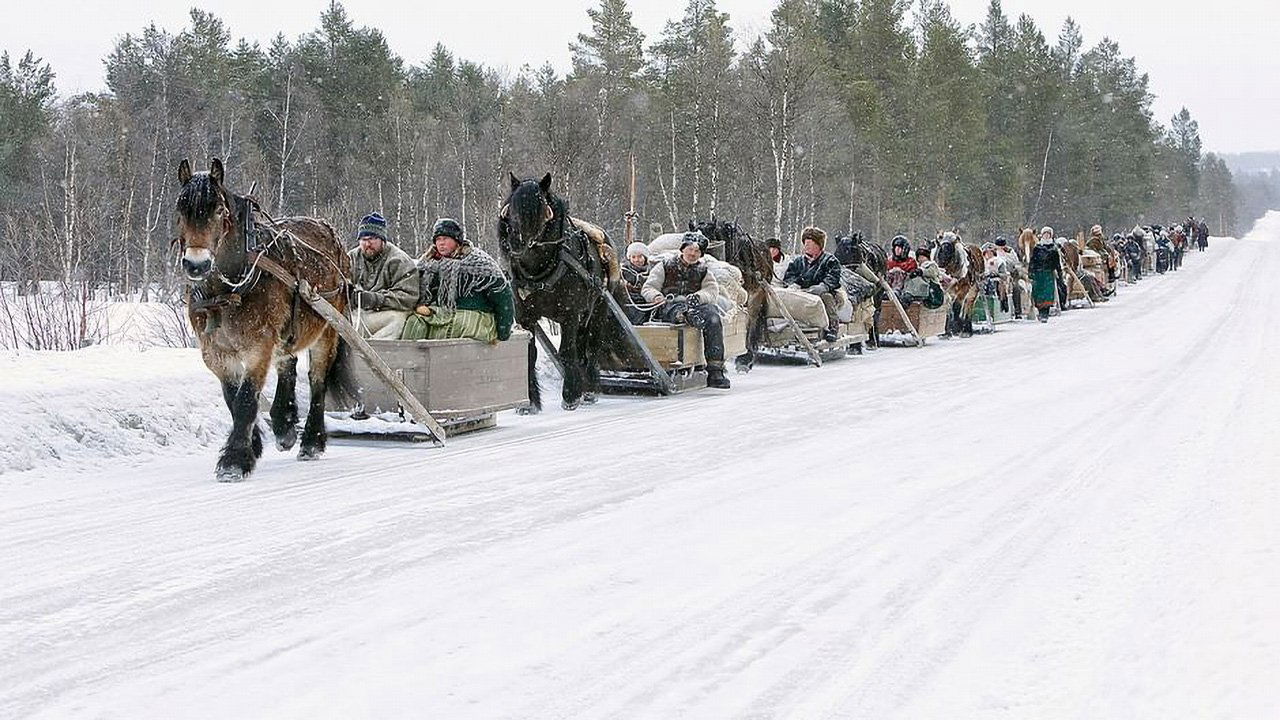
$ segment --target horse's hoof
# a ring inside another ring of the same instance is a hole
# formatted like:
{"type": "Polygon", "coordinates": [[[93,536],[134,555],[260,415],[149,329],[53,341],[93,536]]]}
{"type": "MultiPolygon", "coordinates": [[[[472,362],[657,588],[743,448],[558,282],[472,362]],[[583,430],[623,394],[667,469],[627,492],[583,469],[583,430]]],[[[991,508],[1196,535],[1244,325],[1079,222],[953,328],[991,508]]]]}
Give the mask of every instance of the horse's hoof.
{"type": "Polygon", "coordinates": [[[531,416],[539,414],[541,410],[540,408],[532,406],[527,406],[516,409],[517,415],[524,416],[531,416]]]}
{"type": "Polygon", "coordinates": [[[230,467],[225,468],[218,468],[215,474],[216,480],[221,483],[235,483],[243,481],[247,476],[247,472],[240,468],[230,467]]]}
{"type": "Polygon", "coordinates": [[[291,428],[281,435],[276,435],[276,446],[279,451],[288,451],[295,445],[298,437],[297,428],[291,428]]]}
{"type": "Polygon", "coordinates": [[[568,411],[574,411],[580,407],[581,403],[581,399],[571,401],[563,400],[561,404],[563,410],[568,411]]]}
{"type": "Polygon", "coordinates": [[[588,405],[595,405],[598,401],[598,395],[595,393],[585,393],[582,399],[582,403],[588,405]]]}
{"type": "Polygon", "coordinates": [[[311,461],[319,459],[323,455],[324,450],[320,448],[314,448],[302,447],[297,454],[297,460],[302,461],[311,461]]]}

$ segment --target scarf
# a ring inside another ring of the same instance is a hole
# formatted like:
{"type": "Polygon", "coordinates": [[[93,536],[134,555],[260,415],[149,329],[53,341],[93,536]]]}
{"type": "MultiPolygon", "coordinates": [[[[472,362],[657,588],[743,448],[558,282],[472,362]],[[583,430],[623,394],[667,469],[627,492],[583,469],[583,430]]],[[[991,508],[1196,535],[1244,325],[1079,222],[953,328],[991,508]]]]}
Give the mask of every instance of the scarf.
{"type": "Polygon", "coordinates": [[[442,257],[433,252],[419,264],[422,274],[419,304],[436,306],[451,310],[455,309],[460,298],[472,296],[500,289],[508,283],[500,266],[492,257],[479,248],[469,247],[456,257],[442,257]]]}

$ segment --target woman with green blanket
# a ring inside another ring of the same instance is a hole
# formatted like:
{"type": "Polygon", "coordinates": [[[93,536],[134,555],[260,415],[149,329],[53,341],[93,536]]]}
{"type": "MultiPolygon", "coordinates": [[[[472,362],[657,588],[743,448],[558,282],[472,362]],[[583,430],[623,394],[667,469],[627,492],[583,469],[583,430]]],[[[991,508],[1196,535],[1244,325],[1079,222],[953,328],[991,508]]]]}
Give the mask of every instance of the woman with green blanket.
{"type": "Polygon", "coordinates": [[[1050,309],[1057,300],[1055,293],[1057,288],[1055,274],[1062,271],[1060,254],[1054,241],[1054,230],[1046,226],[1042,230],[1031,253],[1029,267],[1032,280],[1032,299],[1038,311],[1039,321],[1043,323],[1048,322],[1050,309]]]}
{"type": "Polygon", "coordinates": [[[418,263],[421,274],[417,307],[405,324],[401,340],[469,338],[492,343],[510,338],[514,315],[513,295],[511,286],[497,262],[482,250],[473,246],[465,237],[462,227],[454,219],[442,218],[436,222],[433,231],[433,246],[418,263]]]}

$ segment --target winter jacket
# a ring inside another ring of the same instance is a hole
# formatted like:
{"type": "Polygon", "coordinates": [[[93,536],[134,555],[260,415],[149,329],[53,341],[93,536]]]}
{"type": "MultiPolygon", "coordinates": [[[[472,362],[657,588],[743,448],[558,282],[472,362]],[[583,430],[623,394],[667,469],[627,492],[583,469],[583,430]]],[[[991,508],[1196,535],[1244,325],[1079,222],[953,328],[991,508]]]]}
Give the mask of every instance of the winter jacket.
{"type": "Polygon", "coordinates": [[[1058,249],[1052,244],[1039,243],[1035,246],[1031,254],[1030,267],[1031,273],[1044,271],[1055,272],[1062,272],[1061,258],[1058,249]]]}
{"type": "Polygon", "coordinates": [[[796,284],[806,291],[816,285],[822,285],[825,293],[834,293],[841,287],[841,264],[833,254],[823,251],[817,258],[810,260],[806,255],[800,255],[794,258],[788,266],[783,281],[786,285],[796,284]]]}
{"type": "Polygon", "coordinates": [[[441,258],[432,248],[421,261],[422,270],[416,305],[491,313],[494,317],[498,340],[509,340],[514,320],[514,296],[511,285],[495,260],[486,254],[469,246],[462,246],[454,258],[441,258]],[[441,287],[445,277],[444,264],[457,263],[456,298],[447,298],[441,287]]]}
{"type": "Polygon", "coordinates": [[[418,297],[419,285],[418,269],[414,260],[394,244],[385,241],[382,253],[371,259],[365,258],[359,247],[353,248],[349,253],[352,269],[352,282],[355,287],[374,293],[380,299],[376,306],[365,308],[371,310],[413,311],[418,297]]]}
{"type": "Polygon", "coordinates": [[[918,268],[916,260],[909,256],[904,259],[900,260],[890,257],[886,266],[886,270],[900,269],[909,274],[915,272],[918,268]]]}
{"type": "Polygon", "coordinates": [[[629,260],[621,263],[621,274],[623,283],[630,299],[634,304],[643,301],[642,288],[655,264],[646,259],[645,265],[639,268],[635,267],[629,260]]]}
{"type": "Polygon", "coordinates": [[[652,303],[665,296],[696,296],[702,304],[714,304],[719,294],[718,284],[713,274],[709,272],[705,260],[692,265],[685,264],[681,256],[677,255],[654,265],[641,289],[642,296],[645,301],[652,303]]]}

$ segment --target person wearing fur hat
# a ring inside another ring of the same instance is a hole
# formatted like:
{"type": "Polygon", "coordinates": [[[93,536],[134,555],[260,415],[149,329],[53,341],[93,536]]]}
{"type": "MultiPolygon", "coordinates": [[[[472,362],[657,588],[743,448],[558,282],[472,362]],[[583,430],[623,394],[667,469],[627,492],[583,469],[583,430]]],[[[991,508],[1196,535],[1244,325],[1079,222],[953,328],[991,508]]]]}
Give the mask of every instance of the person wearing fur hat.
{"type": "Polygon", "coordinates": [[[716,302],[719,291],[717,281],[703,260],[706,238],[699,232],[688,232],[683,235],[679,254],[653,265],[641,291],[643,299],[654,306],[654,319],[674,324],[685,323],[701,330],[707,367],[707,387],[726,389],[731,385],[724,371],[724,343],[720,312],[716,302]]]}
{"type": "Polygon", "coordinates": [[[828,325],[823,334],[823,339],[831,343],[838,338],[838,302],[835,295],[841,287],[841,264],[833,254],[825,251],[827,235],[822,229],[810,226],[802,231],[803,254],[791,260],[782,281],[790,288],[803,290],[820,297],[826,310],[828,325]]]}
{"type": "Polygon", "coordinates": [[[479,248],[472,246],[459,223],[449,218],[441,218],[433,225],[433,247],[423,255],[418,264],[421,273],[416,307],[413,316],[406,320],[402,340],[469,338],[491,343],[509,339],[514,319],[514,298],[511,286],[496,260],[479,248]]]}
{"type": "Polygon", "coordinates": [[[628,302],[622,309],[633,325],[642,325],[651,319],[652,311],[644,307],[645,303],[641,290],[651,271],[650,251],[649,246],[641,242],[633,242],[627,248],[625,261],[621,265],[621,277],[627,293],[628,302]]]}
{"type": "Polygon", "coordinates": [[[1056,300],[1056,277],[1062,269],[1059,251],[1055,242],[1053,228],[1045,226],[1041,231],[1031,255],[1030,268],[1032,279],[1032,299],[1038,311],[1039,322],[1047,323],[1050,309],[1056,300]]]}
{"type": "Polygon", "coordinates": [[[389,240],[386,220],[376,212],[363,217],[355,233],[358,245],[349,252],[352,271],[352,315],[356,325],[368,337],[387,339],[399,338],[406,320],[411,313],[418,293],[418,274],[416,265],[410,256],[389,240]]]}

